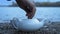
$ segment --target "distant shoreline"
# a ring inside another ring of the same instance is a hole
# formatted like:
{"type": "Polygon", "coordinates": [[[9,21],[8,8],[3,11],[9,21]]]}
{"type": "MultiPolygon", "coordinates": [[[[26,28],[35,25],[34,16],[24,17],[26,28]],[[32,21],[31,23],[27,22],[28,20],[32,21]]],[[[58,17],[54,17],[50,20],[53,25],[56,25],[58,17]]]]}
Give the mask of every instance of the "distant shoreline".
{"type": "MultiPolygon", "coordinates": [[[[35,6],[38,7],[60,7],[60,6],[35,6]]],[[[18,6],[0,6],[1,7],[20,7],[18,6]]]]}
{"type": "MultiPolygon", "coordinates": [[[[36,7],[60,7],[60,2],[37,2],[35,3],[36,7]]],[[[1,7],[17,7],[19,6],[15,3],[11,4],[13,5],[4,6],[0,6],[1,7]]]]}

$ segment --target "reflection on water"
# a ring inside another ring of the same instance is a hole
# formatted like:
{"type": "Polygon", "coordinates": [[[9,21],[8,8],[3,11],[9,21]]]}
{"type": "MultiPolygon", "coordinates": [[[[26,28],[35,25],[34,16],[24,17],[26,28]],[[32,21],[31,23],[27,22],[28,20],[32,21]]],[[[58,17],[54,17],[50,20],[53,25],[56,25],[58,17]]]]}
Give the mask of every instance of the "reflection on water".
{"type": "MultiPolygon", "coordinates": [[[[60,8],[58,7],[37,7],[36,10],[37,8],[36,13],[34,18],[50,18],[54,20],[52,21],[60,21],[60,8]]],[[[25,10],[23,10],[18,7],[0,7],[0,20],[10,20],[14,17],[18,17],[16,18],[22,19],[26,18],[25,14],[27,14],[23,11],[25,10]]]]}

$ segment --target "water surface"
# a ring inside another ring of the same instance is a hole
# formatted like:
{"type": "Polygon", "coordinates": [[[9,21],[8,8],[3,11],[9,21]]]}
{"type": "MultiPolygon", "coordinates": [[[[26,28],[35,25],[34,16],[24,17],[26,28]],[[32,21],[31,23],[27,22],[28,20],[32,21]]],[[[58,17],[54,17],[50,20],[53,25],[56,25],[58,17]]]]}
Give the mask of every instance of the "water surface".
{"type": "MultiPolygon", "coordinates": [[[[34,17],[35,18],[45,18],[52,19],[54,21],[60,21],[60,7],[36,7],[36,13],[34,17]]],[[[15,17],[20,18],[18,19],[23,19],[28,18],[24,15],[27,14],[23,11],[25,10],[23,10],[18,7],[0,7],[0,20],[10,20],[15,17]]]]}

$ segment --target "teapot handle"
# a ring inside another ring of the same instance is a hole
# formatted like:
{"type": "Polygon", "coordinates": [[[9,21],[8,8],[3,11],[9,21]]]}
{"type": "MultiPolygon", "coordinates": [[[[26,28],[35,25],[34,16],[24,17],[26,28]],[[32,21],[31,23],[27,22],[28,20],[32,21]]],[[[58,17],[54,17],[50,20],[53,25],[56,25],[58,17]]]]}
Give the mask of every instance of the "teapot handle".
{"type": "Polygon", "coordinates": [[[12,23],[15,29],[18,29],[18,27],[17,27],[15,22],[12,23]]]}
{"type": "Polygon", "coordinates": [[[14,17],[11,21],[12,24],[15,29],[17,29],[19,28],[15,25],[18,23],[15,23],[19,21],[19,19],[15,18],[14,17]]]}
{"type": "Polygon", "coordinates": [[[18,29],[18,27],[17,27],[15,22],[13,21],[15,20],[10,20],[10,22],[15,29],[18,29]]]}

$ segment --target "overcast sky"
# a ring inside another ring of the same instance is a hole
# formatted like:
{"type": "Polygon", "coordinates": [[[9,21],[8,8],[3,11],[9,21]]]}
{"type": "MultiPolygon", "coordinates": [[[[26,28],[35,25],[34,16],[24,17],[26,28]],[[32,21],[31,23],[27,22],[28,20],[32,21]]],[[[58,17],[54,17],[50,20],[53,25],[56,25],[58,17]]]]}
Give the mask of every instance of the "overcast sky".
{"type": "MultiPolygon", "coordinates": [[[[0,5],[6,5],[13,4],[10,2],[14,1],[13,2],[16,0],[9,1],[5,0],[0,0],[0,5]]],[[[60,1],[60,0],[33,0],[36,2],[48,2],[46,1],[55,2],[60,1]]]]}

